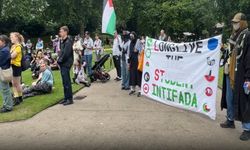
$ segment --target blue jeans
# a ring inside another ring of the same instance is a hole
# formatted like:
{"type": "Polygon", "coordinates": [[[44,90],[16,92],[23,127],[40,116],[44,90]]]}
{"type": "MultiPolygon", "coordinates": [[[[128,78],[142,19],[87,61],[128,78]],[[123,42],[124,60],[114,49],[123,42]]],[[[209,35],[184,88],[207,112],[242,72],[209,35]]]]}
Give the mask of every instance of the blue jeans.
{"type": "Polygon", "coordinates": [[[4,82],[0,80],[0,89],[2,94],[3,102],[3,107],[9,110],[12,110],[13,108],[13,101],[11,93],[11,89],[10,88],[9,83],[4,82]]]}
{"type": "Polygon", "coordinates": [[[87,72],[89,76],[92,74],[92,54],[90,55],[84,55],[84,58],[86,62],[86,66],[87,72]]]}
{"type": "Polygon", "coordinates": [[[122,81],[122,87],[127,88],[129,88],[129,77],[130,79],[128,65],[126,62],[127,61],[122,61],[121,63],[122,69],[121,67],[122,81]]]}
{"type": "Polygon", "coordinates": [[[242,123],[242,128],[246,131],[250,131],[250,123],[242,123]]]}
{"type": "Polygon", "coordinates": [[[227,85],[226,90],[226,94],[227,110],[227,119],[230,121],[234,121],[234,102],[233,95],[233,91],[230,84],[230,79],[228,75],[226,75],[226,87],[227,85]]]}
{"type": "Polygon", "coordinates": [[[60,67],[61,71],[61,75],[63,84],[64,92],[64,100],[73,100],[73,97],[72,88],[70,74],[70,68],[68,67],[64,67],[62,66],[60,67]]]}

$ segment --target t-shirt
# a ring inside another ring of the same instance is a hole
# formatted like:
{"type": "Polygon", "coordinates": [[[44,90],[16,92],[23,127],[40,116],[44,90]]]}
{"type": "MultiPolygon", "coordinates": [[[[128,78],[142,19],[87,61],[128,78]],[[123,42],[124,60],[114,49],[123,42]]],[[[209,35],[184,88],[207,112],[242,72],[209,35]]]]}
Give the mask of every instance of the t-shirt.
{"type": "Polygon", "coordinates": [[[83,44],[84,45],[88,46],[87,47],[84,52],[84,55],[92,55],[93,51],[93,44],[94,46],[92,38],[87,38],[89,39],[85,38],[83,44]]]}
{"type": "Polygon", "coordinates": [[[38,43],[36,45],[36,49],[38,50],[43,49],[44,45],[43,46],[43,41],[38,41],[38,43]]]}
{"type": "Polygon", "coordinates": [[[98,40],[95,40],[94,44],[94,48],[97,50],[102,50],[102,42],[99,38],[98,40]]]}
{"type": "Polygon", "coordinates": [[[52,72],[48,69],[46,69],[42,74],[41,84],[42,83],[46,83],[52,86],[53,86],[54,81],[52,80],[54,80],[53,77],[52,72]]]}
{"type": "Polygon", "coordinates": [[[14,44],[11,48],[11,53],[15,53],[13,52],[17,53],[16,57],[11,59],[11,64],[17,66],[17,67],[21,67],[22,53],[22,48],[20,44],[14,44]]]}
{"type": "Polygon", "coordinates": [[[114,39],[113,44],[113,49],[112,47],[113,56],[120,56],[121,54],[121,50],[120,52],[119,46],[121,46],[122,41],[120,35],[119,35],[114,39]]]}

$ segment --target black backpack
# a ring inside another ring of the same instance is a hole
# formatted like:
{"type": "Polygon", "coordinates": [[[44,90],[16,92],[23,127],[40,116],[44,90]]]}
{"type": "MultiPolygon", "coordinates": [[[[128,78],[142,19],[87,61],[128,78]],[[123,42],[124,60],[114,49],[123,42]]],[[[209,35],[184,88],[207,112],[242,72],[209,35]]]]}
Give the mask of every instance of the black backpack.
{"type": "Polygon", "coordinates": [[[22,45],[21,47],[22,57],[21,61],[21,65],[22,71],[27,71],[25,70],[29,69],[29,64],[26,60],[24,54],[24,49],[22,45]]]}

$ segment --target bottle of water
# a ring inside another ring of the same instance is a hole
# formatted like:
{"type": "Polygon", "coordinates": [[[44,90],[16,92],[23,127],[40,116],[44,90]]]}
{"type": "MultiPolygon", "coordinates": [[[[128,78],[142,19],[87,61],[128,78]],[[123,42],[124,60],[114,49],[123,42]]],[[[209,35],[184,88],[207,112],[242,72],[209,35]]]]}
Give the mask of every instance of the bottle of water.
{"type": "Polygon", "coordinates": [[[248,89],[249,83],[247,82],[245,82],[243,87],[246,95],[249,95],[250,93],[249,87],[248,89]]]}

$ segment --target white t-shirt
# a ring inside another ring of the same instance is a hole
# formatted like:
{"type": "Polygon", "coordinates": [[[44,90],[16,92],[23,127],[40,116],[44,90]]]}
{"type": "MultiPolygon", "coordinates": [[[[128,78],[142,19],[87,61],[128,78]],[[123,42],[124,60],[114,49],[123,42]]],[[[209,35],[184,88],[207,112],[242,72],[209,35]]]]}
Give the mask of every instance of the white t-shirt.
{"type": "Polygon", "coordinates": [[[121,56],[121,52],[119,48],[120,45],[121,47],[122,41],[120,35],[118,35],[117,38],[115,38],[113,42],[113,46],[112,50],[113,52],[113,56],[121,56]]]}
{"type": "Polygon", "coordinates": [[[92,55],[93,51],[93,46],[94,46],[92,38],[87,38],[89,39],[85,38],[83,44],[87,46],[87,47],[84,52],[84,55],[92,55]]]}
{"type": "Polygon", "coordinates": [[[102,42],[99,38],[98,40],[95,40],[94,45],[94,49],[97,51],[102,50],[102,42]]]}

